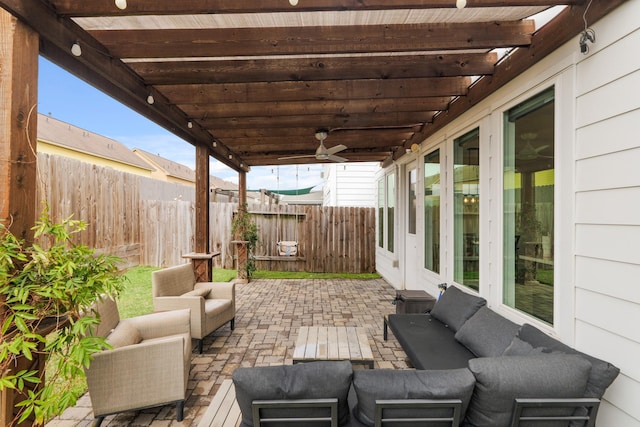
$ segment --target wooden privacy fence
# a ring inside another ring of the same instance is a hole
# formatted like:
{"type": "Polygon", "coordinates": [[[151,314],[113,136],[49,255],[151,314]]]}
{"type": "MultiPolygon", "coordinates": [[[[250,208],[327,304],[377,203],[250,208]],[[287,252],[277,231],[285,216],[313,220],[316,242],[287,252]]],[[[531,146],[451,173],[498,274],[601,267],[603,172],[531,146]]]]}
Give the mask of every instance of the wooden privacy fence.
{"type": "MultiPolygon", "coordinates": [[[[176,200],[141,200],[141,186],[154,186],[154,192],[160,194],[165,183],[67,158],[39,153],[38,158],[38,200],[47,201],[53,219],[58,220],[70,216],[87,222],[87,229],[76,237],[75,241],[124,258],[126,267],[138,265],[168,266],[186,262],[181,255],[195,251],[195,202],[176,200]]],[[[285,271],[331,272],[375,272],[375,212],[373,208],[274,205],[255,205],[248,207],[259,229],[259,241],[256,252],[258,268],[285,271]],[[299,241],[298,256],[279,257],[276,245],[279,240],[299,241]]],[[[231,226],[237,203],[210,203],[210,250],[221,253],[214,260],[214,268],[235,268],[235,246],[231,242],[231,226]]]]}

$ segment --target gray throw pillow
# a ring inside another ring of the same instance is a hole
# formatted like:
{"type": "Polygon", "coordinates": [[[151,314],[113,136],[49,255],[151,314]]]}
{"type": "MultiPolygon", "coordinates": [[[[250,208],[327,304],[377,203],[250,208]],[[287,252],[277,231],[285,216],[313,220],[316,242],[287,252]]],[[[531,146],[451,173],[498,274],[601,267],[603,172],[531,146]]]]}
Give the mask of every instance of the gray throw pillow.
{"type": "MultiPolygon", "coordinates": [[[[476,378],[476,386],[467,413],[465,422],[475,426],[490,427],[509,427],[511,420],[513,407],[515,398],[574,398],[583,396],[591,366],[589,362],[579,356],[559,354],[550,355],[520,356],[505,356],[501,357],[470,359],[469,368],[476,378]]],[[[548,423],[544,426],[558,426],[557,423],[548,423]]],[[[566,415],[570,415],[574,409],[569,408],[566,415]]],[[[558,425],[566,426],[566,421],[558,425]]]]}
{"type": "Polygon", "coordinates": [[[466,347],[477,356],[482,357],[491,357],[500,356],[510,344],[518,331],[519,325],[507,319],[484,306],[482,307],[464,323],[455,335],[455,339],[466,347]]]}
{"type": "MultiPolygon", "coordinates": [[[[360,422],[369,426],[374,426],[375,408],[375,401],[383,399],[462,399],[462,416],[463,418],[474,388],[475,378],[467,368],[450,370],[387,370],[383,369],[373,370],[354,370],[353,384],[357,397],[358,404],[353,413],[360,422]]],[[[411,415],[416,416],[422,415],[415,409],[396,410],[392,416],[398,417],[411,415]]],[[[448,413],[430,412],[431,416],[446,416],[448,413]]],[[[441,424],[428,424],[435,427],[441,424]]]]}
{"type": "Polygon", "coordinates": [[[559,352],[578,355],[584,358],[590,362],[592,366],[591,372],[584,397],[601,398],[608,387],[615,379],[619,373],[619,368],[609,363],[602,360],[578,351],[570,347],[551,337],[535,327],[529,324],[523,324],[519,331],[517,336],[522,340],[528,343],[535,348],[539,347],[544,348],[544,352],[559,352]]]}
{"type": "Polygon", "coordinates": [[[530,344],[522,340],[515,336],[509,345],[505,350],[502,355],[505,356],[522,356],[540,354],[544,353],[544,349],[539,347],[535,348],[530,344]]]}
{"type": "Polygon", "coordinates": [[[447,325],[455,332],[481,307],[486,305],[486,300],[482,298],[462,291],[454,286],[449,286],[446,291],[442,295],[431,311],[432,317],[447,325]]]}
{"type": "MultiPolygon", "coordinates": [[[[236,393],[236,399],[241,410],[243,423],[249,426],[253,425],[252,404],[253,400],[315,399],[328,398],[338,398],[338,418],[341,425],[349,420],[349,411],[347,398],[353,375],[352,364],[348,361],[331,362],[315,362],[287,365],[236,369],[232,375],[236,393]]],[[[315,410],[311,409],[302,415],[315,414],[315,410]]],[[[285,416],[288,410],[283,410],[285,416]]]]}

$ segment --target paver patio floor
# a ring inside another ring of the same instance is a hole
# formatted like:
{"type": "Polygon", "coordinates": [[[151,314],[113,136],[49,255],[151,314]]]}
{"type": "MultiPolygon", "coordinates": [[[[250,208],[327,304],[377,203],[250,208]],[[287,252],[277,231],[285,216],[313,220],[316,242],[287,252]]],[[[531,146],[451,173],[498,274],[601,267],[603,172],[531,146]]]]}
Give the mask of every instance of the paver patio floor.
{"type": "MultiPolygon", "coordinates": [[[[291,364],[295,342],[300,326],[353,326],[366,328],[375,361],[375,368],[406,369],[405,354],[391,333],[387,342],[383,340],[383,315],[396,310],[391,302],[395,296],[395,289],[382,279],[366,280],[255,280],[248,284],[237,284],[236,289],[236,326],[233,332],[227,325],[205,338],[203,355],[198,354],[194,347],[183,422],[175,421],[175,404],[139,411],[118,414],[105,419],[102,426],[196,426],[222,381],[229,378],[236,368],[285,364],[291,364]]],[[[85,394],[74,407],[69,409],[61,416],[48,423],[48,427],[88,426],[94,421],[89,396],[85,394]]]]}

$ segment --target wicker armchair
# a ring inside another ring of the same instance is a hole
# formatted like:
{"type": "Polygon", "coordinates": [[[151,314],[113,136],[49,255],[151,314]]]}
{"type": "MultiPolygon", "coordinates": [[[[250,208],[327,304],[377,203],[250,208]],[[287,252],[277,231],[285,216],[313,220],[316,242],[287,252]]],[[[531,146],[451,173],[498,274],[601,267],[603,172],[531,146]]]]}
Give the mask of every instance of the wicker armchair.
{"type": "Polygon", "coordinates": [[[202,339],[228,322],[232,331],[235,325],[235,284],[224,282],[204,282],[196,283],[195,275],[191,264],[184,264],[152,272],[152,288],[154,309],[158,311],[182,309],[187,308],[191,309],[191,336],[198,340],[198,349],[202,354],[202,339]]]}
{"type": "Polygon", "coordinates": [[[177,421],[182,421],[191,358],[190,316],[188,310],[156,313],[120,320],[116,302],[109,298],[103,300],[95,307],[99,314],[101,321],[94,334],[104,337],[113,348],[96,354],[86,371],[89,392],[97,427],[106,416],[115,413],[175,403],[177,421]]]}

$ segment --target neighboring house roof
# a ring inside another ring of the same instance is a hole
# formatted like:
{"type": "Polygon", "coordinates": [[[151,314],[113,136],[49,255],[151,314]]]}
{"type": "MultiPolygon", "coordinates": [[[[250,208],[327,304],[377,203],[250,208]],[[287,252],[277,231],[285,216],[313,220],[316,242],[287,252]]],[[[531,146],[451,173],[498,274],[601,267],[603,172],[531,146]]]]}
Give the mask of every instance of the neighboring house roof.
{"type": "Polygon", "coordinates": [[[119,142],[109,138],[80,128],[67,123],[42,114],[38,114],[38,119],[37,136],[38,140],[53,145],[76,151],[80,153],[109,160],[118,162],[151,171],[153,171],[153,168],[129,150],[126,146],[119,142]]]}
{"type": "Polygon", "coordinates": [[[188,167],[179,163],[166,159],[158,155],[153,154],[138,148],[134,148],[133,152],[137,154],[144,159],[148,161],[158,169],[165,173],[166,175],[187,181],[195,182],[195,171],[188,167]]]}
{"type": "Polygon", "coordinates": [[[224,190],[234,191],[238,191],[238,185],[233,183],[214,176],[210,176],[210,187],[212,188],[224,190]]]}

